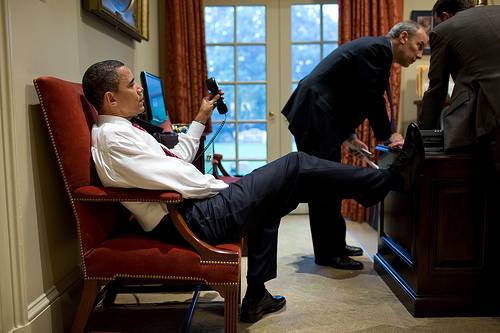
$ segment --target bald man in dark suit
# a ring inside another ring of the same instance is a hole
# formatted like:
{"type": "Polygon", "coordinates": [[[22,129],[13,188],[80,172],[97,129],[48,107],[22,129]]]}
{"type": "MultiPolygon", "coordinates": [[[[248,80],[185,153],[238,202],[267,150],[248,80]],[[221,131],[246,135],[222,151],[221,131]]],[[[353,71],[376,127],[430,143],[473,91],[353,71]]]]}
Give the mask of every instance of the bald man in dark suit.
{"type": "MultiPolygon", "coordinates": [[[[394,62],[406,67],[422,56],[423,49],[428,40],[427,34],[421,26],[413,21],[397,23],[385,37],[364,37],[342,45],[319,63],[314,70],[301,81],[282,111],[289,122],[289,129],[295,138],[298,150],[325,159],[340,162],[342,143],[347,140],[352,144],[360,148],[368,149],[367,145],[355,136],[355,130],[367,117],[377,139],[388,142],[393,146],[401,146],[403,140],[401,135],[392,131],[385,104],[384,93],[388,86],[391,66],[394,62]]],[[[316,264],[326,265],[341,269],[363,269],[362,263],[349,257],[363,254],[361,248],[347,245],[345,241],[346,231],[345,221],[341,213],[341,201],[333,200],[329,203],[319,202],[309,202],[309,214],[316,264]]]]}

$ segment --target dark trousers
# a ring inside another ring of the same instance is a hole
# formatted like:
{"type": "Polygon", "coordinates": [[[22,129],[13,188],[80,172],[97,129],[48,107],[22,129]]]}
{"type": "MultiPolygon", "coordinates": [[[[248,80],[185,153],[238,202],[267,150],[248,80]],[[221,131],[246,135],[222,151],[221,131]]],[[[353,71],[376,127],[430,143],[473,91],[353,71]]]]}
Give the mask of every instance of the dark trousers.
{"type": "MultiPolygon", "coordinates": [[[[318,158],[301,152],[289,154],[266,165],[241,178],[238,182],[230,184],[228,188],[211,198],[200,200],[187,200],[183,208],[183,213],[189,226],[199,237],[212,244],[234,241],[246,235],[248,242],[248,272],[247,277],[249,281],[264,282],[276,277],[277,241],[280,219],[294,209],[302,202],[320,202],[327,205],[345,198],[354,198],[364,205],[370,206],[382,199],[390,189],[392,177],[388,171],[354,167],[318,158]]],[[[321,223],[331,223],[328,219],[321,223]]]]}
{"type": "MultiPolygon", "coordinates": [[[[320,201],[308,201],[310,227],[315,258],[319,260],[327,260],[333,256],[339,256],[343,254],[346,244],[346,224],[341,212],[342,201],[343,197],[326,204],[320,201]]],[[[330,156],[325,158],[329,160],[340,163],[341,161],[341,152],[340,147],[330,156]]]]}

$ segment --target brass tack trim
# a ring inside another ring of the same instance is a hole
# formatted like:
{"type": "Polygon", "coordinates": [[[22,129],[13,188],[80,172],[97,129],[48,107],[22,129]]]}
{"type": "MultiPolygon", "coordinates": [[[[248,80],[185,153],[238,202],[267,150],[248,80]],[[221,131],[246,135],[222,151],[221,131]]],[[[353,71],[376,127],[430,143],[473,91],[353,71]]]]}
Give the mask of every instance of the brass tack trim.
{"type": "Polygon", "coordinates": [[[116,274],[111,277],[85,277],[85,280],[103,280],[110,281],[115,280],[119,278],[133,278],[142,279],[173,280],[196,281],[204,282],[206,284],[212,285],[216,285],[231,286],[229,285],[238,286],[240,282],[210,282],[203,278],[197,277],[187,276],[151,275],[143,275],[121,274],[116,274]]]}
{"type": "Polygon", "coordinates": [[[240,261],[211,261],[201,260],[200,262],[201,264],[212,265],[239,265],[240,263],[240,261]]]}
{"type": "Polygon", "coordinates": [[[176,200],[164,200],[156,199],[134,198],[110,198],[94,197],[86,196],[84,197],[75,197],[74,199],[75,201],[84,202],[95,202],[99,201],[108,202],[154,202],[172,204],[178,203],[182,202],[182,198],[181,200],[174,199],[176,200]]]}

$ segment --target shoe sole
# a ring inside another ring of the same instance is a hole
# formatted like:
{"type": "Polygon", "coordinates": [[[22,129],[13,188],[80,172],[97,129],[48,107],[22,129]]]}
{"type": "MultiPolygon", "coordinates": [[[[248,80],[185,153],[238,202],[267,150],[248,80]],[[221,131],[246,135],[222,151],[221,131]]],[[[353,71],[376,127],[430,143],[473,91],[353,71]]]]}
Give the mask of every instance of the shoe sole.
{"type": "Polygon", "coordinates": [[[263,316],[267,314],[276,312],[282,309],[286,304],[286,299],[285,301],[281,303],[276,306],[262,311],[251,315],[240,316],[240,321],[247,323],[254,323],[260,320],[263,316]]]}

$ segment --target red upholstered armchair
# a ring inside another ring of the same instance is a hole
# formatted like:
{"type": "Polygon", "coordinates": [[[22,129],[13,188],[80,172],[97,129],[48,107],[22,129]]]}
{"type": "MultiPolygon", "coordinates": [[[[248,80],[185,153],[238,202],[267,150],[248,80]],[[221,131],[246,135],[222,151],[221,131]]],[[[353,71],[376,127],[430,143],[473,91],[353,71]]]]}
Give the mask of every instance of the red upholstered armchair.
{"type": "Polygon", "coordinates": [[[83,332],[90,315],[96,303],[98,293],[110,282],[116,283],[122,281],[140,284],[157,283],[163,284],[184,282],[191,285],[198,284],[206,285],[219,292],[224,299],[225,332],[237,332],[237,309],[239,301],[241,244],[226,244],[211,246],[198,239],[188,228],[183,218],[176,208],[176,204],[182,201],[181,195],[175,192],[103,187],[100,183],[94,167],[91,155],[91,128],[96,119],[96,111],[83,96],[81,85],[50,77],[41,77],[34,80],[46,124],[73,211],[77,226],[84,283],[82,297],[70,332],[83,332]],[[129,223],[129,215],[119,201],[132,201],[165,202],[177,229],[189,245],[184,246],[164,243],[150,238],[144,232],[116,232],[129,223]]]}

